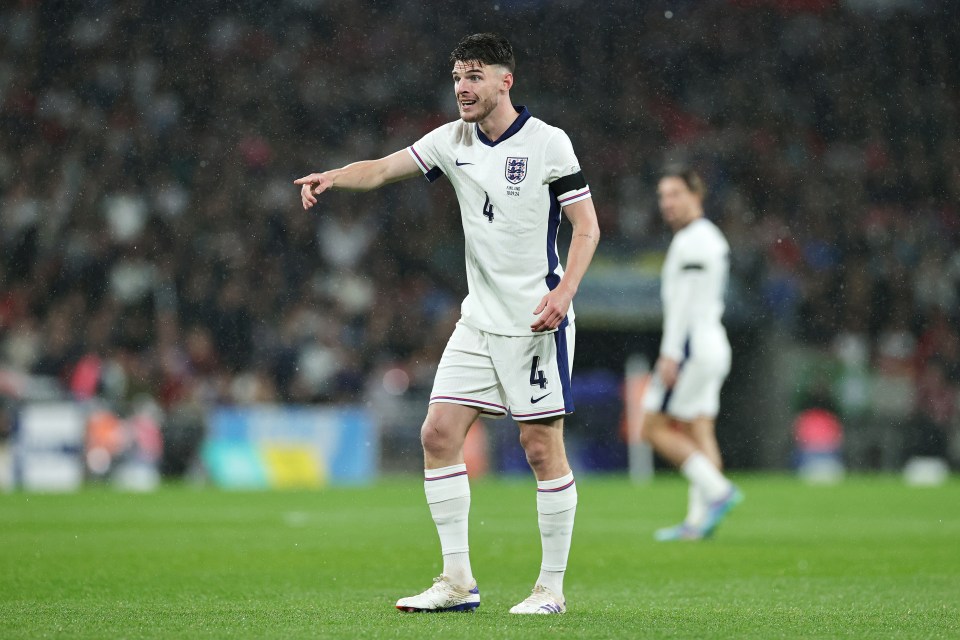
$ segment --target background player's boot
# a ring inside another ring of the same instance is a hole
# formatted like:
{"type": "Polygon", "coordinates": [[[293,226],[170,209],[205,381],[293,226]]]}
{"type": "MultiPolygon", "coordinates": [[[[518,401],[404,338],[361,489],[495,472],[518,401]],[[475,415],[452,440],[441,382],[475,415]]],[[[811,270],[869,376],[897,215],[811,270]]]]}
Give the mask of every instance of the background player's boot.
{"type": "Polygon", "coordinates": [[[743,501],[744,497],[742,493],[735,485],[731,485],[730,491],[725,497],[713,502],[708,505],[707,512],[703,525],[701,527],[702,536],[706,538],[712,535],[721,522],[733,508],[743,501]]]}
{"type": "Polygon", "coordinates": [[[550,590],[537,583],[530,596],[520,603],[510,609],[510,613],[515,614],[561,614],[566,612],[565,600],[550,590]]]}
{"type": "Polygon", "coordinates": [[[654,534],[655,540],[660,542],[677,541],[691,541],[702,540],[704,536],[700,528],[686,523],[683,523],[670,527],[658,529],[654,534]]]}
{"type": "Polygon", "coordinates": [[[475,581],[467,588],[456,585],[450,582],[446,576],[442,575],[434,579],[434,584],[428,589],[418,595],[402,598],[396,602],[396,608],[405,612],[424,612],[471,611],[480,606],[480,593],[475,581]]]}

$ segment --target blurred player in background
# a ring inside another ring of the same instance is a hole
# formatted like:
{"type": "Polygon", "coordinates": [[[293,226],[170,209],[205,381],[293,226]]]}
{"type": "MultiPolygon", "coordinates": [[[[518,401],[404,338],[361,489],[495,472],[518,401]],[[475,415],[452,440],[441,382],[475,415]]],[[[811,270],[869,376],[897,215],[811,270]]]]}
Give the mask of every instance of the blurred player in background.
{"type": "MultiPolygon", "coordinates": [[[[576,484],[566,458],[563,439],[564,415],[573,411],[570,384],[574,347],[574,315],[571,303],[598,243],[599,230],[589,189],[566,133],[533,117],[525,107],[515,107],[510,98],[515,63],[512,47],[504,38],[491,34],[476,34],[462,39],[450,56],[454,89],[461,119],[437,128],[409,147],[379,160],[359,162],[299,179],[304,209],[317,204],[316,196],[330,188],[363,191],[422,174],[431,182],[445,175],[453,185],[459,201],[464,232],[468,294],[462,305],[462,314],[441,358],[421,436],[425,461],[425,493],[440,539],[445,568],[427,591],[397,601],[401,611],[464,611],[479,607],[480,597],[468,556],[468,516],[471,497],[462,447],[468,430],[480,415],[504,415],[508,410],[518,422],[521,442],[537,480],[537,507],[543,554],[540,574],[529,597],[511,609],[512,613],[552,614],[565,612],[563,585],[577,502],[576,484]],[[566,271],[560,265],[556,245],[561,209],[573,226],[566,271]]],[[[389,301],[383,301],[380,312],[389,313],[389,301]]]]}
{"type": "Polygon", "coordinates": [[[715,419],[718,413],[720,390],[730,369],[731,349],[721,320],[724,312],[724,298],[729,272],[729,246],[721,231],[703,215],[705,187],[699,175],[686,168],[672,168],[662,174],[657,190],[659,206],[664,220],[675,232],[662,269],[663,331],[659,357],[645,399],[644,435],[658,453],[681,470],[690,483],[687,516],[681,524],[656,531],[655,537],[662,541],[703,539],[710,536],[729,511],[742,500],[742,494],[722,473],[722,461],[715,434],[715,419]]]}

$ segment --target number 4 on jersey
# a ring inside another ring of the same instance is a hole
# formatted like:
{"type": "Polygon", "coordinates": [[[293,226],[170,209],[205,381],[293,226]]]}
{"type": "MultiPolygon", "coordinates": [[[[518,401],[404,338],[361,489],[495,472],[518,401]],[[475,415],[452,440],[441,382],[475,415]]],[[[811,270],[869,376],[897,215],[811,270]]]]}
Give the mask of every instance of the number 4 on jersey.
{"type": "Polygon", "coordinates": [[[547,380],[543,370],[538,370],[539,360],[540,360],[539,356],[534,356],[532,362],[530,373],[530,382],[531,386],[538,386],[542,389],[545,389],[547,385],[547,380]]]}
{"type": "Polygon", "coordinates": [[[488,218],[488,222],[492,223],[494,218],[494,210],[492,204],[489,199],[489,196],[486,194],[485,202],[483,208],[483,215],[488,218]]]}

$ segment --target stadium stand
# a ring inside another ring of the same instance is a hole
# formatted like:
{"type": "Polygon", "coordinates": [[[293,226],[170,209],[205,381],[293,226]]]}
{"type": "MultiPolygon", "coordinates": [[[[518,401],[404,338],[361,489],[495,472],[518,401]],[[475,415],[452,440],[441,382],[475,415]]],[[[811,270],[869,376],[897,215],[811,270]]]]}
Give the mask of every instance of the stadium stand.
{"type": "Polygon", "coordinates": [[[531,110],[571,133],[593,189],[609,256],[663,248],[668,237],[654,210],[653,177],[665,160],[683,159],[699,167],[711,188],[708,209],[732,242],[736,280],[759,302],[758,327],[830,354],[849,368],[866,370],[899,399],[893,412],[913,425],[915,451],[942,453],[957,440],[960,391],[960,33],[957,7],[929,1],[923,11],[857,11],[865,3],[677,2],[671,13],[620,0],[585,21],[576,20],[585,3],[438,4],[431,12],[409,10],[409,3],[367,0],[223,2],[201,16],[190,2],[21,2],[0,8],[0,387],[9,398],[49,380],[78,399],[100,394],[118,404],[149,396],[166,409],[212,403],[358,401],[389,366],[405,369],[413,386],[428,384],[463,294],[459,222],[451,192],[411,181],[372,194],[323,197],[319,213],[303,213],[293,179],[314,170],[395,151],[454,115],[445,53],[469,25],[516,24],[508,34],[518,47],[518,92],[531,110]]]}

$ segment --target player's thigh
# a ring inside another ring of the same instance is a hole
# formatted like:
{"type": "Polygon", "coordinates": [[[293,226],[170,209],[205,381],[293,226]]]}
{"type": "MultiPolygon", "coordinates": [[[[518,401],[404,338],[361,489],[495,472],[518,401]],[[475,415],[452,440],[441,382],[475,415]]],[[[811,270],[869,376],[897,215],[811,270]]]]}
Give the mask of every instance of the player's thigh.
{"type": "Polygon", "coordinates": [[[506,402],[490,352],[490,345],[487,335],[462,323],[457,324],[445,348],[439,364],[430,398],[430,405],[447,404],[466,406],[475,408],[485,415],[502,416],[507,412],[506,402]]]}
{"type": "Polygon", "coordinates": [[[490,336],[491,355],[511,413],[517,421],[540,421],[563,416],[573,411],[571,380],[575,339],[575,329],[571,323],[555,332],[516,337],[506,336],[490,336]]]}
{"type": "MultiPolygon", "coordinates": [[[[654,408],[646,409],[645,407],[641,432],[641,437],[648,442],[654,442],[662,433],[673,430],[674,419],[659,410],[659,404],[656,404],[654,408]]],[[[645,395],[644,399],[650,397],[645,395]]]]}
{"type": "Polygon", "coordinates": [[[691,432],[692,423],[661,412],[647,412],[644,418],[643,437],[658,450],[672,449],[682,443],[685,448],[691,446],[699,448],[691,432]]]}
{"type": "Polygon", "coordinates": [[[480,410],[476,407],[450,403],[436,403],[429,405],[426,417],[421,429],[421,439],[426,449],[450,448],[459,449],[462,445],[470,428],[480,415],[480,410]]]}
{"type": "Polygon", "coordinates": [[[540,418],[529,420],[517,421],[520,434],[521,445],[526,449],[532,446],[542,446],[563,449],[563,433],[564,417],[560,417],[540,418]]]}

